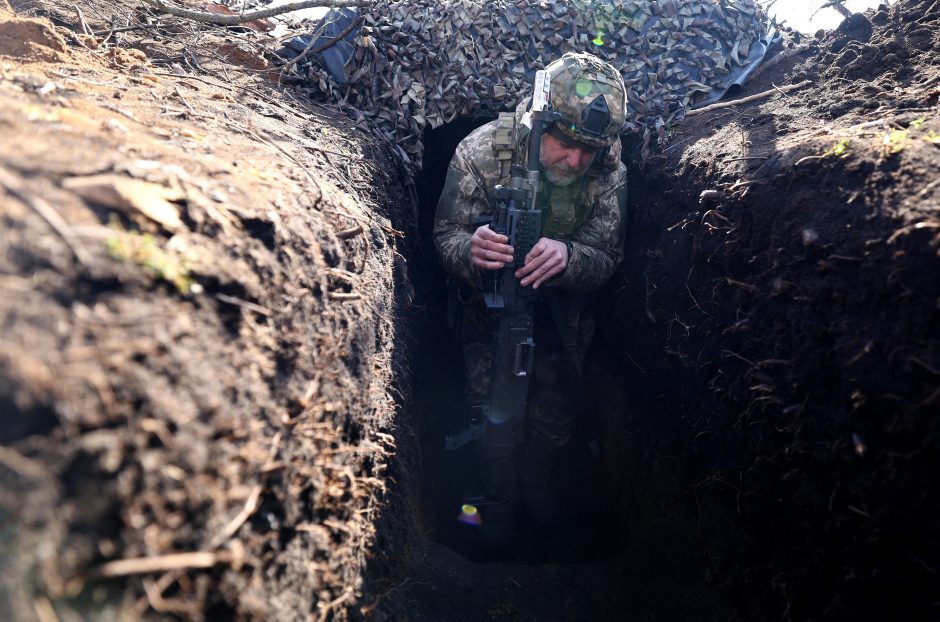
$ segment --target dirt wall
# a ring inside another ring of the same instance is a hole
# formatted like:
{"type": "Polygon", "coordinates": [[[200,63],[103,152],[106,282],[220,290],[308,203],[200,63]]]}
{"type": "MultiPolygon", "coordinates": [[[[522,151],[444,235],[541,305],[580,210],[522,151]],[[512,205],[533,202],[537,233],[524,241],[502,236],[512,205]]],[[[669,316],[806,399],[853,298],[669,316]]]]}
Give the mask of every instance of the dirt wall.
{"type": "Polygon", "coordinates": [[[662,156],[634,173],[633,197],[627,261],[612,289],[604,328],[606,377],[599,387],[612,395],[607,437],[611,438],[613,483],[624,499],[624,528],[639,529],[666,504],[700,535],[710,578],[738,600],[742,619],[929,619],[938,612],[930,589],[940,556],[934,507],[940,500],[932,471],[937,463],[938,311],[940,280],[936,171],[940,158],[936,50],[940,44],[937,6],[910,0],[853,21],[813,42],[793,70],[766,77],[751,92],[809,78],[814,84],[798,94],[688,118],[662,156]]]}
{"type": "MultiPolygon", "coordinates": [[[[0,609],[19,620],[135,619],[161,614],[190,619],[341,619],[357,594],[386,483],[384,470],[395,443],[392,432],[396,229],[376,201],[392,193],[386,152],[355,131],[243,74],[227,81],[156,65],[161,47],[97,49],[45,20],[1,17],[0,30],[18,28],[23,37],[0,38],[0,198],[3,233],[0,239],[0,515],[2,520],[0,609]],[[67,58],[52,44],[70,41],[67,58]]],[[[205,32],[193,49],[212,49],[219,42],[205,32]]]]}

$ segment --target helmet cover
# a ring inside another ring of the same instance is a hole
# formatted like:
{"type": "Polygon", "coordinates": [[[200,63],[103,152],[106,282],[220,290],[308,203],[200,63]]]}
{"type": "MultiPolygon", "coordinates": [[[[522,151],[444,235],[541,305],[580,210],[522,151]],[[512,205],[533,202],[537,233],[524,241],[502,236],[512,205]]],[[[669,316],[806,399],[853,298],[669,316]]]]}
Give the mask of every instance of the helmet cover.
{"type": "Polygon", "coordinates": [[[620,73],[610,64],[591,54],[570,52],[546,66],[551,84],[550,105],[562,115],[555,127],[568,137],[589,147],[598,148],[610,146],[621,132],[626,119],[626,90],[620,73]]]}

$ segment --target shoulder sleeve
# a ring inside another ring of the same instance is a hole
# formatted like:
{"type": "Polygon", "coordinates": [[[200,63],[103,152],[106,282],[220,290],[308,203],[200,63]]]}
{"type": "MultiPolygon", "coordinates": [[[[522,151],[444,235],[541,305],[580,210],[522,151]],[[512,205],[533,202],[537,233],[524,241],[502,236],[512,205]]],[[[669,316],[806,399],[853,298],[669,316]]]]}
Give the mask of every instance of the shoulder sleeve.
{"type": "Polygon", "coordinates": [[[470,239],[477,223],[491,216],[492,209],[488,195],[486,177],[475,159],[492,157],[492,148],[484,144],[483,136],[472,134],[459,145],[449,166],[443,190],[436,210],[433,232],[433,239],[436,252],[445,270],[452,276],[472,286],[480,286],[480,276],[478,270],[472,266],[470,259],[470,239]]]}
{"type": "Polygon", "coordinates": [[[626,218],[627,188],[626,167],[621,163],[594,199],[591,214],[572,239],[572,253],[565,271],[547,285],[555,289],[579,293],[584,293],[598,289],[608,281],[622,261],[626,218]]]}

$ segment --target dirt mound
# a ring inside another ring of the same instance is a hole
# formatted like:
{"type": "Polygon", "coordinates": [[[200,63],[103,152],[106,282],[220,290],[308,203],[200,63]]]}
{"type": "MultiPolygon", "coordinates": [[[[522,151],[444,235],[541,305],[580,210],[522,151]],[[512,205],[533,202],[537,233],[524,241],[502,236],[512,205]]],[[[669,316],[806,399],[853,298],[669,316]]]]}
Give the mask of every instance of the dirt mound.
{"type": "Polygon", "coordinates": [[[12,15],[12,9],[5,3],[0,5],[0,57],[8,57],[29,62],[51,62],[62,61],[65,57],[67,46],[65,39],[59,34],[51,23],[44,19],[20,18],[12,15]]]}
{"type": "Polygon", "coordinates": [[[937,82],[931,80],[936,66],[934,60],[940,49],[940,33],[936,27],[939,11],[938,6],[925,3],[894,5],[890,8],[883,5],[876,12],[854,15],[821,41],[819,52],[796,69],[797,73],[812,79],[822,79],[821,91],[830,92],[829,117],[834,118],[853,110],[871,110],[891,102],[900,107],[915,108],[926,106],[936,102],[937,82]],[[919,87],[901,89],[906,98],[900,99],[895,87],[919,87]]]}
{"type": "MultiPolygon", "coordinates": [[[[5,53],[28,41],[51,51],[28,64],[0,60],[0,202],[3,206],[0,261],[0,518],[0,609],[18,619],[140,618],[148,610],[186,618],[339,619],[359,589],[391,448],[392,382],[394,229],[375,202],[392,191],[382,165],[385,151],[316,111],[237,73],[225,81],[165,71],[138,49],[66,50],[62,39],[42,20],[3,18],[5,53]]],[[[177,38],[172,42],[204,53],[200,42],[177,38]]],[[[149,57],[164,58],[165,49],[149,47],[149,57]]],[[[212,34],[202,33],[202,44],[214,46],[212,34]]]]}

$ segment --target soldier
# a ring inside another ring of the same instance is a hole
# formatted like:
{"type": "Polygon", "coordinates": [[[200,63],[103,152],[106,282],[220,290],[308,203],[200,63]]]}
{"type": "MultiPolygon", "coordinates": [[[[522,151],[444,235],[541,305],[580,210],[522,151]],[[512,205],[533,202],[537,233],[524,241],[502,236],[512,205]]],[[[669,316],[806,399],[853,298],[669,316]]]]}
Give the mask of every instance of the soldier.
{"type": "MultiPolygon", "coordinates": [[[[626,96],[622,77],[614,67],[587,53],[568,53],[546,67],[550,78],[550,104],[561,116],[542,138],[540,156],[542,186],[537,207],[543,212],[541,237],[515,274],[522,284],[544,292],[535,312],[535,366],[529,395],[522,474],[523,497],[531,525],[541,529],[556,525],[560,515],[557,481],[552,472],[558,451],[568,442],[572,432],[581,366],[594,329],[590,294],[606,283],[622,260],[627,183],[625,166],[621,163],[619,134],[625,122],[626,96]]],[[[508,183],[511,164],[526,162],[527,128],[521,121],[529,101],[522,102],[516,110],[471,132],[459,145],[449,167],[434,223],[434,244],[442,264],[451,277],[457,331],[464,350],[467,405],[471,410],[485,403],[488,394],[496,319],[482,304],[482,273],[500,269],[512,260],[514,249],[507,244],[508,238],[492,231],[486,223],[492,214],[494,186],[508,183]]]]}

